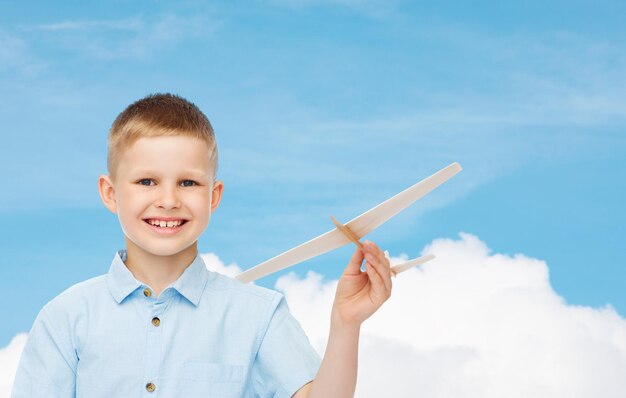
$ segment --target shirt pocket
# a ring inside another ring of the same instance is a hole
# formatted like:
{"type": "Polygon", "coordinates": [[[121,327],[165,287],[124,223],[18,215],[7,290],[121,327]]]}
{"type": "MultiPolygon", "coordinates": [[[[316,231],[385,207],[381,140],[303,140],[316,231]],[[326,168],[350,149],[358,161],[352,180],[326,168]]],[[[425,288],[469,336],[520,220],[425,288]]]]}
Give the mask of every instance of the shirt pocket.
{"type": "Polygon", "coordinates": [[[240,365],[227,364],[201,361],[185,362],[182,367],[182,373],[181,377],[182,385],[181,393],[186,397],[220,397],[229,398],[241,397],[244,389],[244,367],[240,365]]]}
{"type": "Polygon", "coordinates": [[[183,363],[183,378],[189,380],[228,383],[241,383],[243,380],[243,367],[244,366],[211,362],[199,361],[192,361],[183,363]]]}

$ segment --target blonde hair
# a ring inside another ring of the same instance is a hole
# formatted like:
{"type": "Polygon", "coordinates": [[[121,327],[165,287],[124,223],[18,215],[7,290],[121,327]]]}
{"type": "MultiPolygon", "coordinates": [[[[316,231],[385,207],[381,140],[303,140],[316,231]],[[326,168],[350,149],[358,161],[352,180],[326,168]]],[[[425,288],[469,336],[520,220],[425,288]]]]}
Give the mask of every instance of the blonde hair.
{"type": "Polygon", "coordinates": [[[119,114],[113,123],[109,133],[108,142],[107,168],[110,176],[114,180],[120,158],[124,149],[128,148],[140,138],[145,137],[174,136],[187,136],[200,139],[206,142],[211,152],[210,157],[211,166],[213,171],[213,180],[216,176],[218,161],[218,152],[213,129],[208,119],[196,105],[177,95],[156,93],[139,100],[128,106],[124,111],[119,114]]]}

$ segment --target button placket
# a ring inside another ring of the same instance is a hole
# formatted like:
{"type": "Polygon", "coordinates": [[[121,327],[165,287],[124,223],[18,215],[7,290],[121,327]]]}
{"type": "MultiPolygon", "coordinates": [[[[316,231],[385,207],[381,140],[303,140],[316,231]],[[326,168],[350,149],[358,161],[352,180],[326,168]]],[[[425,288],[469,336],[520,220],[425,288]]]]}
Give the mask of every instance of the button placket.
{"type": "Polygon", "coordinates": [[[162,301],[161,297],[158,300],[153,303],[152,307],[151,316],[151,324],[155,327],[156,327],[160,326],[162,318],[162,314],[163,314],[167,306],[167,302],[162,301]]]}
{"type": "Polygon", "coordinates": [[[162,314],[165,308],[165,304],[161,297],[155,298],[152,291],[147,296],[144,289],[144,295],[149,298],[149,311],[146,315],[150,316],[150,323],[147,327],[147,329],[144,382],[145,391],[151,396],[156,396],[158,392],[157,387],[159,381],[158,377],[160,372],[161,361],[162,335],[161,320],[162,314]]]}

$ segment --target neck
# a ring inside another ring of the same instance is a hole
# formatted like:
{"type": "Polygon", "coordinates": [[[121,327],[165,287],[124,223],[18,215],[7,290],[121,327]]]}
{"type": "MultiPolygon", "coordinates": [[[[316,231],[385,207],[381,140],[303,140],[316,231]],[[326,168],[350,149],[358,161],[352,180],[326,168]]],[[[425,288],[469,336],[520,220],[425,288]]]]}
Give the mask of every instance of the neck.
{"type": "Polygon", "coordinates": [[[198,254],[196,242],[186,249],[176,254],[164,256],[156,255],[147,252],[137,246],[126,237],[126,258],[125,265],[136,279],[149,286],[155,293],[156,297],[168,286],[179,278],[185,270],[193,261],[198,254]]]}

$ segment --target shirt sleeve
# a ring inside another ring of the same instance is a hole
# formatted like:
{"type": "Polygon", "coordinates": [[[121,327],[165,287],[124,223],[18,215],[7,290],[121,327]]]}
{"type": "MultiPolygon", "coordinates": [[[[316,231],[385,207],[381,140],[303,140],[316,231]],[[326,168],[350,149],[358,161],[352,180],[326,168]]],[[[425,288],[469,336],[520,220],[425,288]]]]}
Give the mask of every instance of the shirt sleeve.
{"type": "Polygon", "coordinates": [[[251,371],[253,386],[259,397],[268,398],[289,398],[308,382],[313,380],[319,368],[321,361],[319,354],[313,348],[299,323],[290,312],[283,294],[277,293],[278,305],[273,305],[274,310],[271,317],[251,371]]]}
{"type": "Polygon", "coordinates": [[[21,356],[12,390],[11,398],[66,398],[75,397],[75,374],[78,358],[72,346],[69,332],[63,333],[58,333],[44,307],[37,317],[30,332],[25,346],[21,356]]]}

